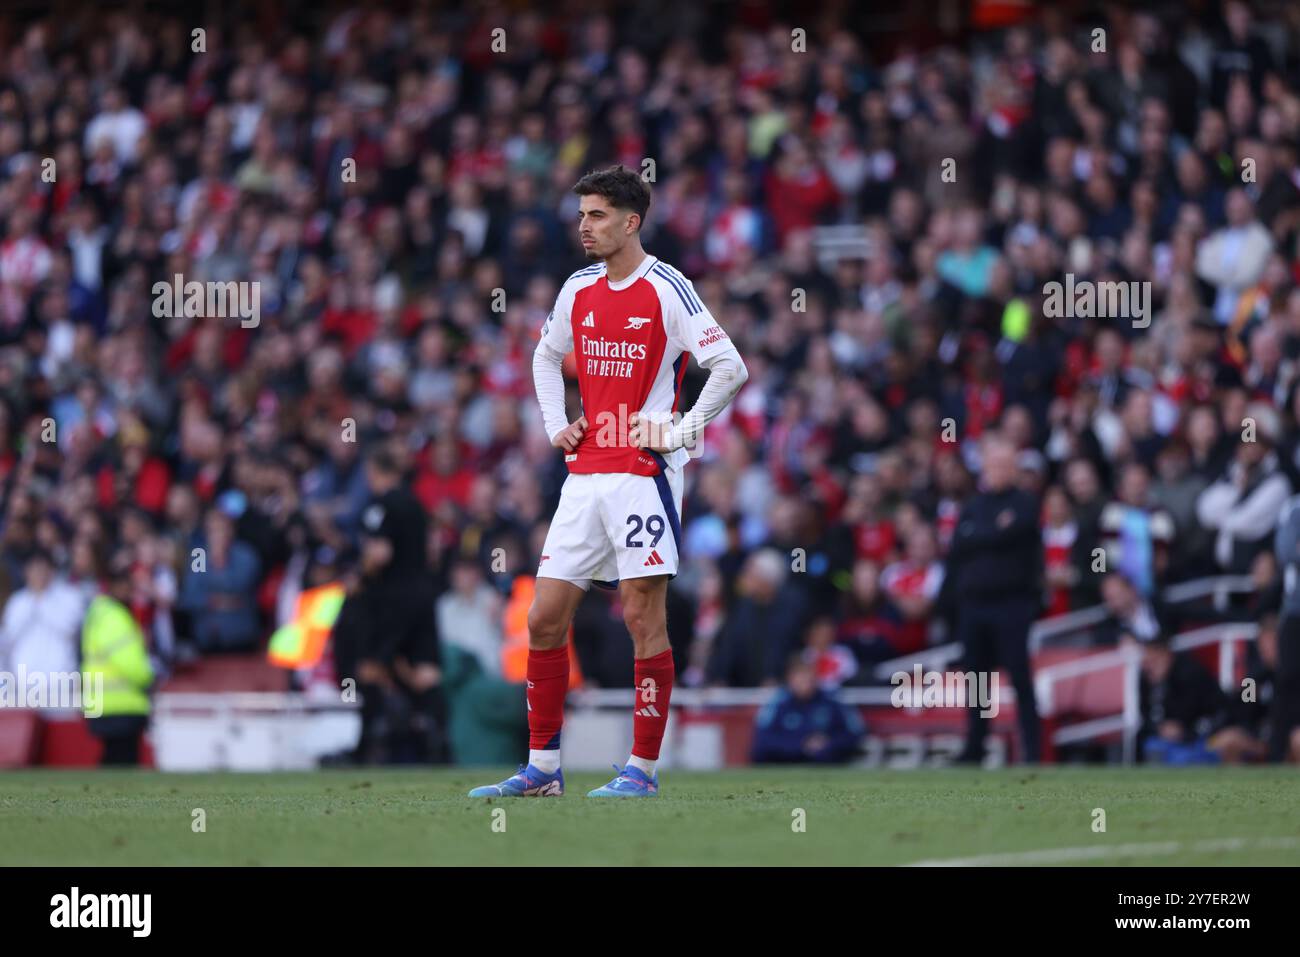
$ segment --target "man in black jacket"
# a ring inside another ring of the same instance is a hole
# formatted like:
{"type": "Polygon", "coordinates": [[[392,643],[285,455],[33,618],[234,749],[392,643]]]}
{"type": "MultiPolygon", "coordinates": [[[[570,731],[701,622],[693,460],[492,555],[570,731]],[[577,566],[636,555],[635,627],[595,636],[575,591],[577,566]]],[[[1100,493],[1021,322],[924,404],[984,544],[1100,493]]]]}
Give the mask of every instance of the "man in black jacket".
{"type": "Polygon", "coordinates": [[[402,464],[391,450],[379,447],[366,458],[366,477],[372,496],[361,514],[360,573],[349,593],[333,631],[341,677],[352,677],[345,669],[353,667],[361,696],[362,736],[354,757],[365,763],[382,763],[409,756],[418,760],[441,761],[444,757],[444,704],[441,693],[440,653],[435,622],[435,591],[426,556],[427,516],[422,506],[404,485],[402,464]],[[398,741],[405,731],[409,742],[398,741]]]}
{"type": "MultiPolygon", "coordinates": [[[[1008,672],[1015,690],[1023,762],[1037,763],[1040,753],[1040,731],[1027,646],[1029,629],[1042,608],[1041,574],[1043,569],[1038,499],[1015,486],[1017,455],[1014,445],[1001,436],[991,435],[982,442],[981,490],[962,507],[948,556],[945,577],[951,582],[957,606],[955,634],[964,647],[966,667],[977,672],[992,672],[1000,665],[1008,672]]],[[[969,708],[967,738],[959,763],[982,762],[987,725],[977,705],[969,708]]]]}

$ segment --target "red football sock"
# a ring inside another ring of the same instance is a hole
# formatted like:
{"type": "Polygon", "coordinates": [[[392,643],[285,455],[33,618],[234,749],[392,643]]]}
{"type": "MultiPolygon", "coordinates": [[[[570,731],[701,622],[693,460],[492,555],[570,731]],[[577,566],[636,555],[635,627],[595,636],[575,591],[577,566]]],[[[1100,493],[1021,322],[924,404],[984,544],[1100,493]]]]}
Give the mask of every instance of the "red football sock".
{"type": "Polygon", "coordinates": [[[527,665],[527,695],[530,736],[529,747],[533,750],[551,750],[560,748],[560,734],[563,721],[564,704],[568,686],[570,659],[567,645],[551,650],[529,650],[527,665]]]}
{"type": "Polygon", "coordinates": [[[670,699],[675,671],[671,649],[649,658],[636,660],[634,674],[635,687],[633,756],[652,761],[658,760],[660,748],[668,720],[670,699]]]}

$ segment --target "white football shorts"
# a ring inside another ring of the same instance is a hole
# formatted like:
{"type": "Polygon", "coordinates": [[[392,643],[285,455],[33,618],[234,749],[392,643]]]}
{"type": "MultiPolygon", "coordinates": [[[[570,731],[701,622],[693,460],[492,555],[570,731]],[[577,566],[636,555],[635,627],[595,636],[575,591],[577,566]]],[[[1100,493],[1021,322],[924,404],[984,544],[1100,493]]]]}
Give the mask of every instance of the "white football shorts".
{"type": "Polygon", "coordinates": [[[683,495],[683,469],[667,468],[657,476],[645,476],[629,473],[569,474],[562,488],[559,504],[552,519],[539,563],[537,576],[568,581],[586,590],[593,583],[611,589],[622,579],[677,573],[681,532],[680,518],[683,495]]]}

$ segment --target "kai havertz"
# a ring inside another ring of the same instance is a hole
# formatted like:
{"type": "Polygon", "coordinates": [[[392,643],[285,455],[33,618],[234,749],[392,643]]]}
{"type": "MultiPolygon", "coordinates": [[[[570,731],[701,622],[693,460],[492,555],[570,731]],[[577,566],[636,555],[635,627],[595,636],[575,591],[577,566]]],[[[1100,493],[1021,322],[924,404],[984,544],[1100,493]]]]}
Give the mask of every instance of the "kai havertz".
{"type": "Polygon", "coordinates": [[[967,707],[972,701],[978,703],[982,718],[995,718],[1000,710],[998,698],[999,684],[999,672],[924,672],[918,662],[911,673],[900,671],[891,675],[891,683],[895,686],[890,696],[892,707],[958,708],[967,707]]]}

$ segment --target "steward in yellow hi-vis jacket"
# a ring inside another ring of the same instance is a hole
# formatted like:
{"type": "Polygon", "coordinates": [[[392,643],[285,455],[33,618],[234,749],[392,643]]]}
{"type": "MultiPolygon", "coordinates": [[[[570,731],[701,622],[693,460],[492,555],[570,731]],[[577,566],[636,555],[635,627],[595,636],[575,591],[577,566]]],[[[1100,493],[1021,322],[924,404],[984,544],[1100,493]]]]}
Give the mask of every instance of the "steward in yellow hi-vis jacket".
{"type": "Polygon", "coordinates": [[[123,601],[129,589],[129,566],[115,561],[106,592],[95,597],[88,607],[82,629],[82,657],[83,687],[87,688],[86,711],[90,732],[105,742],[101,765],[138,765],[140,738],[147,725],[151,706],[150,691],[154,676],[143,631],[123,601]],[[98,697],[91,708],[90,693],[98,697]]]}

